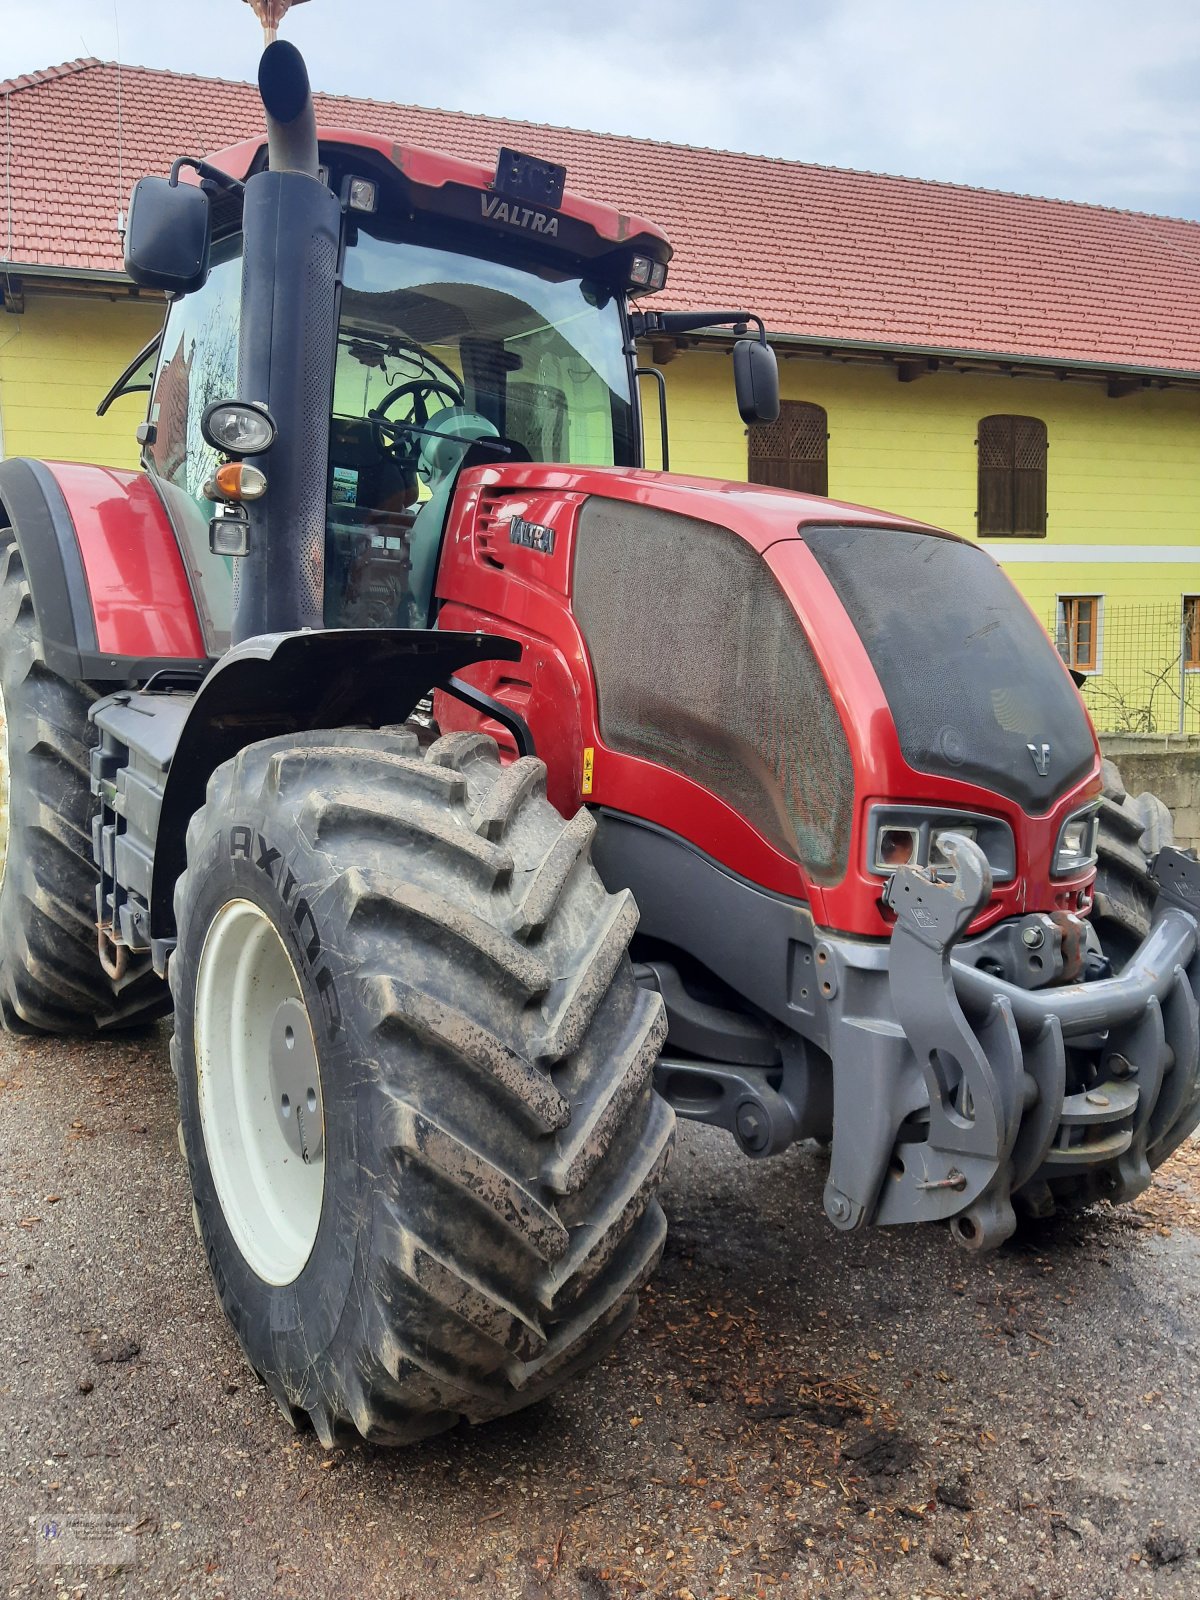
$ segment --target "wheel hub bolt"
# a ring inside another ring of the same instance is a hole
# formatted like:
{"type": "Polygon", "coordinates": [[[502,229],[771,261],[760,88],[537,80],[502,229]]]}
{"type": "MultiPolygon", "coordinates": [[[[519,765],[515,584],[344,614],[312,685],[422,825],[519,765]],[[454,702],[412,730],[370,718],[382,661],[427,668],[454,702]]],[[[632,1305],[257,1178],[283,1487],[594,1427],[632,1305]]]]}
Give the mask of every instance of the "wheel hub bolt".
{"type": "Polygon", "coordinates": [[[322,1158],[324,1138],[323,1114],[318,1065],[311,1030],[303,1004],[294,998],[281,1003],[272,1024],[269,1048],[269,1067],[279,1127],[290,1149],[307,1165],[322,1158]]]}
{"type": "Polygon", "coordinates": [[[748,1151],[755,1152],[764,1149],[769,1141],[769,1128],[767,1122],[760,1109],[752,1104],[746,1104],[738,1109],[736,1120],[736,1129],[739,1140],[748,1151]]]}

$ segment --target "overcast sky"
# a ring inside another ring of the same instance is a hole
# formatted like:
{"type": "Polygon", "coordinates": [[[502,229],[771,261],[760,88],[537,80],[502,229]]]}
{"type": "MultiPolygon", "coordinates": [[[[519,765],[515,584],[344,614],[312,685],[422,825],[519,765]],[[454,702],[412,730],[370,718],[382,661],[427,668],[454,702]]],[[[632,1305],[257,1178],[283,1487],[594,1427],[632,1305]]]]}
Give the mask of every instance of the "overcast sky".
{"type": "MultiPolygon", "coordinates": [[[[281,33],[304,48],[315,87],[325,90],[980,185],[1200,218],[1200,5],[1191,0],[865,0],[761,0],[739,7],[710,0],[663,0],[634,6],[547,0],[305,0],[286,17],[281,33]]],[[[115,59],[130,63],[244,79],[253,79],[262,33],[243,0],[0,0],[0,79],[86,54],[115,59]]]]}

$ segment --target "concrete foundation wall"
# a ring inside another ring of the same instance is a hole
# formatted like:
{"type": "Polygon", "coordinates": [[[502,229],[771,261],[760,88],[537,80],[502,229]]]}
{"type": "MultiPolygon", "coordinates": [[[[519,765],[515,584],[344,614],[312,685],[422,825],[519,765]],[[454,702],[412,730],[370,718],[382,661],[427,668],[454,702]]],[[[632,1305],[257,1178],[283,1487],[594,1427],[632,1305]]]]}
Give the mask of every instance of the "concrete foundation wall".
{"type": "Polygon", "coordinates": [[[1164,800],[1174,815],[1177,844],[1185,848],[1200,847],[1200,737],[1173,735],[1137,735],[1122,734],[1101,736],[1103,753],[1118,765],[1127,789],[1133,795],[1149,789],[1164,800]]]}

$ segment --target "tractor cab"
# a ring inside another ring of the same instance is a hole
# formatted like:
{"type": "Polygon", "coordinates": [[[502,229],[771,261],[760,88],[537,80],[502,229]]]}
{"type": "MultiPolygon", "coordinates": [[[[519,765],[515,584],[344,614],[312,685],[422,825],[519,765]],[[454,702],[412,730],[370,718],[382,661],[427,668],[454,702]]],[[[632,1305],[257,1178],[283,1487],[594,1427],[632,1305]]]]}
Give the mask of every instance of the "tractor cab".
{"type": "MultiPolygon", "coordinates": [[[[505,150],[496,170],[335,130],[320,133],[320,180],[338,200],[336,316],[328,411],[321,622],[327,627],[422,628],[434,622],[434,575],[454,485],[465,464],[543,461],[580,466],[636,466],[642,455],[628,299],[663,287],[671,247],[653,225],[562,193],[563,169],[505,150]]],[[[198,164],[211,200],[213,232],[204,282],[173,299],[161,337],[143,439],[143,462],[166,498],[202,604],[209,649],[216,656],[230,646],[239,508],[215,474],[229,452],[204,424],[213,402],[256,398],[238,388],[243,312],[243,183],[266,164],[266,146],[251,141],[198,164]]],[[[178,205],[192,186],[153,180],[156,190],[135,197],[130,227],[148,228],[155,206],[178,205]]],[[[256,459],[269,497],[273,466],[269,450],[256,459]]]]}

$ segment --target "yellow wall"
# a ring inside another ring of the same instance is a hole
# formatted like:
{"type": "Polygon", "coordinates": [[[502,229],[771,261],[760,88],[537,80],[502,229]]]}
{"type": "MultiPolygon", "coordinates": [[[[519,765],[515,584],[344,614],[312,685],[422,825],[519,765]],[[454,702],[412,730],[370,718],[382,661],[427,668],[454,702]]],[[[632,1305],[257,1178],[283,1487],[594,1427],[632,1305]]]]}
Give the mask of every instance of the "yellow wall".
{"type": "MultiPolygon", "coordinates": [[[[829,493],[839,498],[913,516],[970,537],[975,531],[977,422],[988,413],[1011,412],[1042,417],[1048,427],[1048,538],[988,542],[1043,622],[1052,628],[1058,594],[1097,594],[1103,597],[1101,670],[1086,696],[1105,726],[1135,725],[1176,646],[1182,594],[1200,593],[1200,392],[1145,390],[1111,401],[1100,383],[943,372],[900,385],[891,367],[785,357],[780,364],[783,396],[820,403],[829,415],[829,493]],[[1178,561],[1161,559],[1171,546],[1182,547],[1178,561]]],[[[114,378],[161,324],[162,302],[78,299],[27,289],[24,313],[0,313],[0,453],[134,465],[138,459],[134,430],[146,413],[142,395],[117,401],[103,420],[94,409],[114,378]]],[[[727,355],[685,352],[665,366],[674,470],[742,480],[747,474],[747,439],[733,401],[731,362],[727,355]]],[[[1156,727],[1173,726],[1180,677],[1168,674],[1153,692],[1152,715],[1156,727]]],[[[642,381],[649,459],[653,465],[658,435],[656,388],[642,381]]],[[[1186,674],[1189,723],[1200,730],[1200,673],[1186,674]]]]}
{"type": "MultiPolygon", "coordinates": [[[[974,538],[976,498],[976,426],[981,416],[1006,412],[1041,417],[1048,429],[1048,538],[985,542],[1000,559],[1054,546],[1200,545],[1200,394],[1181,390],[1147,391],[1110,401],[1102,384],[940,372],[900,385],[893,369],[784,358],[780,364],[782,397],[822,404],[829,418],[829,491],[833,497],[905,514],[974,538]]],[[[686,353],[667,365],[672,469],[733,478],[746,478],[747,436],[733,403],[731,363],[724,356],[686,353]]],[[[1200,574],[1192,566],[1166,567],[1159,563],[1097,564],[1088,559],[1089,582],[1119,588],[1125,598],[1155,600],[1196,588],[1200,574]]],[[[1034,603],[1060,592],[1090,592],[1078,586],[1079,564],[1013,561],[1011,570],[1034,603]]],[[[642,383],[649,453],[658,442],[651,384],[642,383]]]]}
{"type": "MultiPolygon", "coordinates": [[[[1155,727],[1173,726],[1178,708],[1178,671],[1153,687],[1178,647],[1182,595],[1200,591],[1200,391],[1147,389],[1118,400],[1109,399],[1103,383],[982,374],[934,373],[902,385],[891,367],[785,357],[780,363],[782,396],[818,403],[828,412],[830,496],[914,517],[971,537],[975,537],[977,423],[992,412],[1041,417],[1049,434],[1046,539],[985,540],[1044,624],[1053,629],[1058,594],[1103,595],[1101,673],[1085,694],[1103,726],[1133,726],[1150,704],[1155,727]],[[1162,547],[1182,546],[1176,561],[1162,547]]],[[[744,480],[747,472],[747,439],[733,401],[731,362],[720,354],[684,352],[664,368],[668,387],[672,470],[744,480]]],[[[649,464],[658,452],[657,400],[652,382],[642,382],[649,464]]],[[[1200,675],[1187,674],[1188,725],[1200,715],[1200,675]]]]}
{"type": "Polygon", "coordinates": [[[162,302],[84,300],[26,290],[24,313],[0,313],[0,454],[84,461],[134,467],[139,454],[134,431],[146,415],[146,395],[117,400],[103,419],[95,416],[96,406],[124,367],[162,324],[162,302]]]}

